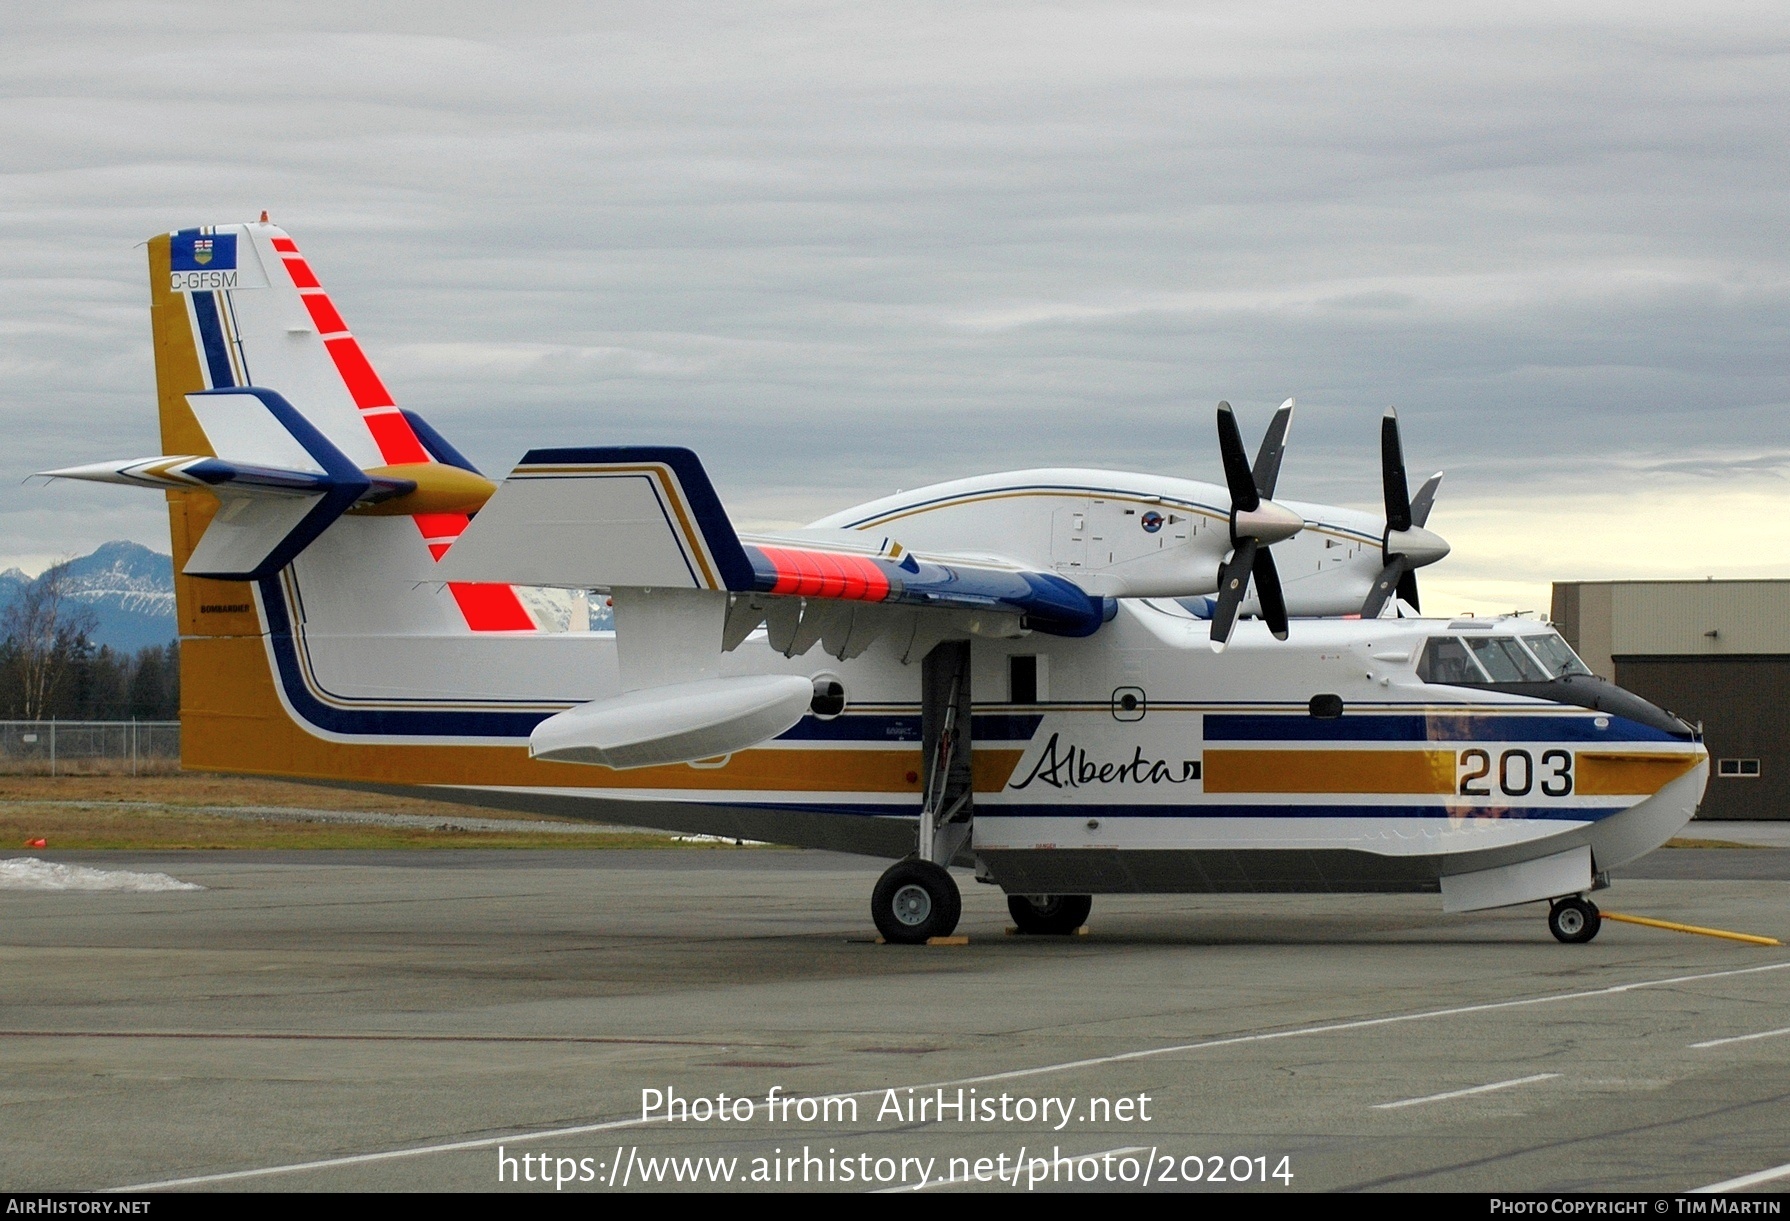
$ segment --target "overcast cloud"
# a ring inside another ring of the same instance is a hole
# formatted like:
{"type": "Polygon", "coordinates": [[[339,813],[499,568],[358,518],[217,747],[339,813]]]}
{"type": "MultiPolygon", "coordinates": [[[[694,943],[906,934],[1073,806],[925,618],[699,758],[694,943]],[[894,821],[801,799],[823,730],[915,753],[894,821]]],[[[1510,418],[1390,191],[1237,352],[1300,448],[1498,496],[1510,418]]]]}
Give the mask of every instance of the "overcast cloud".
{"type": "Polygon", "coordinates": [[[1442,607],[1544,606],[1548,579],[1597,576],[1790,574],[1786,209],[1790,22],[1782,5],[1148,5],[1098,4],[453,6],[79,4],[7,11],[0,49],[0,406],[7,438],[0,556],[76,554],[114,536],[168,546],[158,502],[120,490],[17,484],[34,468],[157,452],[141,239],[170,228],[271,215],[297,238],[394,392],[497,474],[534,444],[664,441],[701,451],[738,518],[794,522],[900,487],[1001,467],[1077,462],[1217,479],[1212,403],[1230,398],[1253,434],[1286,394],[1302,403],[1280,489],[1290,497],[1377,505],[1377,419],[1388,402],[1400,406],[1412,472],[1449,469],[1433,523],[1458,549],[1425,583],[1442,607]]]}

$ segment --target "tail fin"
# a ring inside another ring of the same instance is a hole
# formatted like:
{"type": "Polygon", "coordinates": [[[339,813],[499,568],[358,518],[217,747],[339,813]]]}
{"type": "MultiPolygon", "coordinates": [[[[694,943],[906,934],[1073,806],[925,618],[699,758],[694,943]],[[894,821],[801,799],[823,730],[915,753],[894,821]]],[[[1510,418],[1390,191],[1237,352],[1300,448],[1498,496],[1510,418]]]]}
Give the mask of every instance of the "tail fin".
{"type": "MultiPolygon", "coordinates": [[[[351,466],[376,478],[428,484],[430,466],[438,472],[434,483],[459,490],[446,469],[471,466],[437,434],[398,407],[295,243],[282,229],[264,222],[177,231],[150,240],[149,258],[159,406],[164,454],[224,457],[200,421],[188,396],[240,388],[274,391],[351,466]]],[[[220,506],[210,495],[174,490],[169,496],[182,635],[235,635],[260,628],[244,609],[252,600],[247,589],[212,588],[199,573],[224,571],[204,555],[188,570],[220,506]]],[[[334,519],[295,517],[290,506],[258,509],[268,522],[259,523],[247,551],[260,547],[260,561],[235,570],[239,575],[260,577],[269,565],[279,567],[334,519]],[[308,520],[316,529],[280,532],[277,546],[266,545],[273,531],[308,520]]],[[[475,631],[530,629],[535,623],[510,587],[458,584],[449,587],[468,628],[475,631]]],[[[411,511],[418,545],[438,560],[467,525],[464,511],[411,511]]],[[[230,563],[241,563],[245,548],[229,549],[230,563]]],[[[221,533],[212,550],[225,552],[221,533]]]]}
{"type": "Polygon", "coordinates": [[[469,463],[428,426],[415,426],[394,400],[289,234],[265,221],[160,234],[148,242],[151,308],[162,453],[222,461],[241,496],[223,495],[225,479],[163,483],[168,499],[182,658],[183,761],[189,768],[336,775],[343,765],[331,754],[304,763],[303,731],[295,740],[280,677],[270,667],[296,624],[279,588],[309,570],[308,597],[299,613],[317,630],[391,636],[535,629],[535,620],[509,585],[421,585],[468,523],[465,511],[442,511],[423,493],[465,475],[469,463]],[[334,483],[369,485],[354,497],[334,489],[355,515],[337,520],[345,504],[304,508],[302,495],[255,495],[253,466],[302,469],[304,462],[268,462],[270,433],[231,453],[243,435],[205,418],[206,405],[226,400],[250,414],[270,400],[288,403],[302,431],[320,443],[300,446],[334,483]],[[369,519],[394,492],[406,495],[409,508],[385,508],[411,517],[369,519]],[[225,512],[263,518],[245,532],[218,518],[225,512]],[[278,580],[265,569],[293,563],[278,580]],[[221,579],[199,573],[231,573],[251,580],[221,579]],[[325,450],[341,462],[317,460],[325,450]]]}

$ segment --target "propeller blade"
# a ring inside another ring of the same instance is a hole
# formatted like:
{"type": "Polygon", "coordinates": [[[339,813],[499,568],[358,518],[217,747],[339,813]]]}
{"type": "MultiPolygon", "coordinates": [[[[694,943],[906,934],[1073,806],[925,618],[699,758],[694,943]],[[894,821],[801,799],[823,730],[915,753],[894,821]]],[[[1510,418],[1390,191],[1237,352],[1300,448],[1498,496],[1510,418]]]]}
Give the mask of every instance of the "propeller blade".
{"type": "Polygon", "coordinates": [[[1410,511],[1413,524],[1418,527],[1424,527],[1433,505],[1435,497],[1443,478],[1443,472],[1437,472],[1428,478],[1411,501],[1410,511]]]}
{"type": "Polygon", "coordinates": [[[1271,500],[1277,481],[1296,400],[1288,398],[1277,410],[1263,437],[1252,473],[1254,485],[1262,498],[1271,500]]]}
{"type": "Polygon", "coordinates": [[[1413,523],[1412,512],[1396,409],[1389,407],[1383,417],[1381,443],[1384,502],[1388,529],[1396,531],[1409,530],[1413,523]]]}
{"type": "Polygon", "coordinates": [[[1276,639],[1285,640],[1288,636],[1287,612],[1276,565],[1269,548],[1261,547],[1254,558],[1252,568],[1256,593],[1263,617],[1276,639]]]}
{"type": "Polygon", "coordinates": [[[1363,619],[1376,619],[1380,616],[1389,599],[1401,589],[1401,582],[1411,574],[1409,563],[1403,555],[1395,555],[1383,568],[1362,607],[1360,614],[1363,619]]]}
{"type": "Polygon", "coordinates": [[[1215,649],[1222,649],[1228,642],[1232,633],[1241,603],[1246,595],[1259,544],[1253,539],[1245,538],[1239,542],[1230,560],[1220,567],[1218,595],[1212,616],[1210,636],[1215,649]]]}
{"type": "Polygon", "coordinates": [[[1397,592],[1399,599],[1410,606],[1414,611],[1421,611],[1415,568],[1408,568],[1399,580],[1397,586],[1397,592]]]}
{"type": "Polygon", "coordinates": [[[1261,498],[1252,475],[1234,412],[1228,402],[1219,402],[1217,412],[1217,424],[1221,456],[1234,510],[1250,511],[1258,508],[1261,498]]]}

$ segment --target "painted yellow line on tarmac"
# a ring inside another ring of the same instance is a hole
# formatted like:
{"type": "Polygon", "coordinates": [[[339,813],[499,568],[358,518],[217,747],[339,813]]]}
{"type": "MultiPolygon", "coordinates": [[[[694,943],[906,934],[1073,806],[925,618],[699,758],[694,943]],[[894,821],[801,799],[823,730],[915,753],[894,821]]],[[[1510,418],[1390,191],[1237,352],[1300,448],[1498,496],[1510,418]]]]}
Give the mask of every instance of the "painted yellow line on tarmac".
{"type": "Polygon", "coordinates": [[[1780,940],[1768,937],[1709,928],[1636,916],[1603,911],[1600,915],[1603,919],[1681,932],[1708,936],[1764,946],[1779,946],[1783,944],[1780,940]]]}

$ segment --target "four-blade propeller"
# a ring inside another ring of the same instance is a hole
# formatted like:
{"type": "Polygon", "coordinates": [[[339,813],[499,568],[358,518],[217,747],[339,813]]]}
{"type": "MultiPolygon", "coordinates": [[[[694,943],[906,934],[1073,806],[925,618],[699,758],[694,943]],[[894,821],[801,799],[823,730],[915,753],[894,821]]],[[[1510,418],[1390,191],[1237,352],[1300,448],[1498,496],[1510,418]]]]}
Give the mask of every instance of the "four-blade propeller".
{"type": "Polygon", "coordinates": [[[1421,610],[1415,570],[1446,557],[1450,546],[1439,536],[1424,528],[1443,475],[1439,471],[1423,483],[1415,497],[1409,495],[1396,408],[1388,408],[1382,421],[1381,440],[1382,471],[1386,526],[1382,541],[1384,566],[1360,611],[1362,618],[1378,618],[1394,593],[1414,610],[1421,610]]]}
{"type": "Polygon", "coordinates": [[[1294,405],[1290,398],[1277,411],[1264,435],[1254,466],[1250,467],[1233,409],[1227,402],[1218,403],[1217,422],[1221,455],[1231,498],[1230,525],[1232,556],[1220,566],[1216,604],[1212,615],[1211,638],[1215,652],[1224,648],[1231,636],[1240,608],[1253,580],[1262,615],[1277,640],[1288,638],[1287,614],[1278,573],[1269,546],[1297,533],[1304,526],[1301,516],[1272,501],[1294,405]]]}

